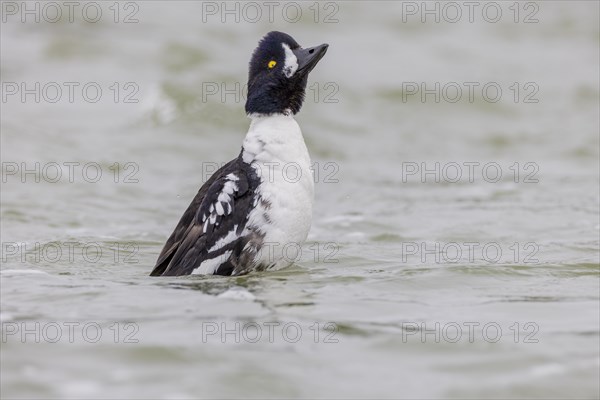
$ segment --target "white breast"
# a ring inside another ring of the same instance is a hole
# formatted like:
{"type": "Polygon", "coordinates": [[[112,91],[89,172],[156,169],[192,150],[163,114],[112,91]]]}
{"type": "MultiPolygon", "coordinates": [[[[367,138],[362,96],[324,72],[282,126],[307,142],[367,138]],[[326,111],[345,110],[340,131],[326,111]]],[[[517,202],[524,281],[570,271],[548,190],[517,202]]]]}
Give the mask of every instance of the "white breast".
{"type": "Polygon", "coordinates": [[[284,252],[286,248],[292,246],[297,249],[305,241],[311,226],[314,191],[314,181],[311,169],[311,161],[299,126],[292,115],[273,115],[271,116],[253,116],[251,125],[243,145],[243,160],[254,167],[261,179],[258,191],[257,205],[250,214],[247,229],[254,229],[264,235],[263,242],[270,251],[260,251],[260,262],[266,265],[273,265],[277,268],[288,265],[296,253],[292,248],[286,258],[284,252]]]}

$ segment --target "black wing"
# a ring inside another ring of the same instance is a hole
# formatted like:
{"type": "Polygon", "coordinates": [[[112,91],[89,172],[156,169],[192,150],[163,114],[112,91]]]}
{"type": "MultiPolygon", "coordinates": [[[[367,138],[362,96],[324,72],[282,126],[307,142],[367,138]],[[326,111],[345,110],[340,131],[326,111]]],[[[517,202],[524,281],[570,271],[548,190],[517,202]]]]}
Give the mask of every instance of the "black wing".
{"type": "MultiPolygon", "coordinates": [[[[228,251],[241,252],[244,245],[242,237],[232,241],[213,251],[209,251],[219,240],[226,237],[235,229],[238,237],[243,230],[247,221],[248,214],[253,206],[255,190],[258,186],[259,180],[254,170],[239,157],[219,169],[201,188],[183,215],[174,231],[169,238],[159,256],[156,265],[150,275],[155,276],[165,276],[188,275],[204,261],[217,257],[228,251]]],[[[225,264],[214,273],[218,274],[229,275],[233,272],[234,266],[225,264]]]]}

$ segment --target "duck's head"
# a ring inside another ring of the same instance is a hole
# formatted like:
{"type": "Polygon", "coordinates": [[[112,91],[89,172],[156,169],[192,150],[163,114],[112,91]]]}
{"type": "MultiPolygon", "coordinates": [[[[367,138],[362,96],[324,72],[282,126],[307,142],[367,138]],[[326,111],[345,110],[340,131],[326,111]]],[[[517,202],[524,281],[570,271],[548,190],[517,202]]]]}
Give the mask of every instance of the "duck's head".
{"type": "Polygon", "coordinates": [[[304,98],[309,73],[326,53],[329,44],[321,45],[304,49],[289,35],[281,32],[273,31],[265,35],[259,43],[252,56],[249,67],[248,94],[245,109],[248,114],[270,115],[275,114],[296,114],[301,108],[304,98]]]}

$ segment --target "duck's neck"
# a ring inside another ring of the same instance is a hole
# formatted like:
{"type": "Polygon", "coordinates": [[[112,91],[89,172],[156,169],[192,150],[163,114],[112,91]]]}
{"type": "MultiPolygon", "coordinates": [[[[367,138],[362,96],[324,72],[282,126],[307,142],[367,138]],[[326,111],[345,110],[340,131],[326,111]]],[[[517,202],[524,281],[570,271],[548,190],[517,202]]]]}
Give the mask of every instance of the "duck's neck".
{"type": "Polygon", "coordinates": [[[250,114],[251,122],[248,132],[243,143],[242,160],[247,163],[260,162],[281,162],[285,163],[294,162],[303,162],[309,159],[308,152],[299,126],[295,120],[292,114],[272,114],[268,115],[250,114]]]}

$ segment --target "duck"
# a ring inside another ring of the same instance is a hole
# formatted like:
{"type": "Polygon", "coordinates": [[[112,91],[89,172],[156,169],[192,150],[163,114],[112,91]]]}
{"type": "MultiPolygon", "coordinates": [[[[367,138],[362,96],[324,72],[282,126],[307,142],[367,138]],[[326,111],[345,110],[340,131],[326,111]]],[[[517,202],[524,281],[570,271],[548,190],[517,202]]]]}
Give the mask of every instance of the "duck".
{"type": "Polygon", "coordinates": [[[311,168],[311,159],[299,125],[294,117],[302,108],[309,75],[328,50],[328,43],[306,48],[302,47],[288,34],[272,30],[263,37],[252,54],[249,66],[245,112],[251,121],[238,156],[221,167],[202,185],[181,218],[160,252],[150,276],[214,275],[235,276],[257,271],[285,268],[295,261],[286,256],[286,246],[299,247],[306,240],[311,226],[314,197],[314,180],[311,168]]]}

